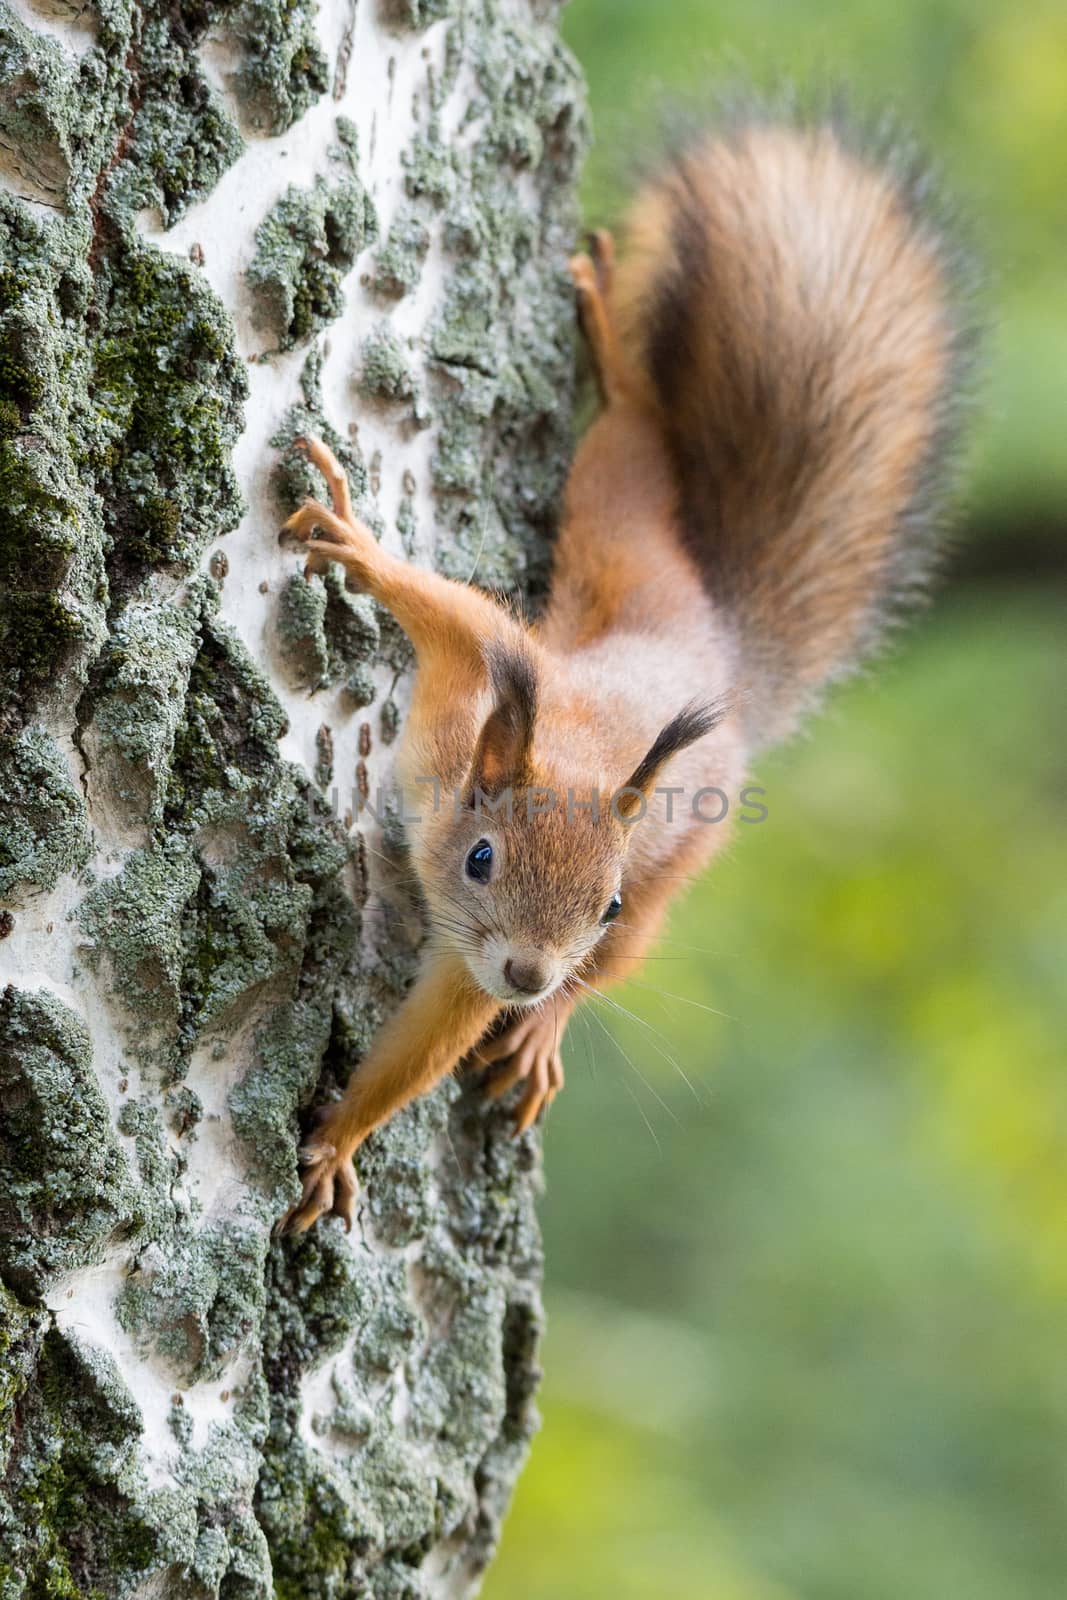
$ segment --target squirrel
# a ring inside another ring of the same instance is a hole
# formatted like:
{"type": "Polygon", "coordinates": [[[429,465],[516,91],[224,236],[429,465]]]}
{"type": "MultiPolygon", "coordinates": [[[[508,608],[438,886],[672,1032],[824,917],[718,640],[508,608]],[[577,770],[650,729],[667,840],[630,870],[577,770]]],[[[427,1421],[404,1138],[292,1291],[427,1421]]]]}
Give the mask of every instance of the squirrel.
{"type": "Polygon", "coordinates": [[[309,499],[282,530],[306,544],[308,573],[338,561],[351,584],[386,606],[414,645],[417,671],[398,773],[419,819],[411,831],[412,863],[428,907],[430,933],[416,982],[337,1101],[324,1108],[301,1150],[304,1194],[280,1225],[301,1232],[329,1212],[351,1226],[357,1189],[352,1156],[369,1133],[464,1060],[495,1067],[493,1095],[523,1083],[515,1131],[527,1130],[563,1085],[560,1047],[569,1015],[586,994],[622,980],[639,966],[676,891],[721,848],[728,832],[685,798],[713,789],[735,793],[755,752],[788,736],[829,685],[862,662],[925,579],[936,555],[964,389],[968,332],[955,257],[918,175],[857,145],[835,122],[756,114],[683,144],[633,200],[617,265],[611,234],[600,230],[569,264],[602,406],[578,447],[565,491],[547,606],[532,626],[492,595],[397,559],[354,517],[344,470],[320,441],[300,443],[329,486],[330,507],[309,499]]]}

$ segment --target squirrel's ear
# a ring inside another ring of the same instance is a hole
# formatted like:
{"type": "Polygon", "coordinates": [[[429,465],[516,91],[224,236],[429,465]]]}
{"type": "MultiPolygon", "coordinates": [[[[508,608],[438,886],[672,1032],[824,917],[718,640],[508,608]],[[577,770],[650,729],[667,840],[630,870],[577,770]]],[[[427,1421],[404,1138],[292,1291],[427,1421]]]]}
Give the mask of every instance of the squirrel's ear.
{"type": "Polygon", "coordinates": [[[529,654],[520,647],[493,643],[485,647],[485,657],[495,703],[480,733],[465,790],[466,804],[473,805],[479,792],[488,797],[495,797],[508,788],[521,786],[530,780],[530,761],[537,708],[537,679],[535,666],[529,654]]]}
{"type": "Polygon", "coordinates": [[[731,708],[726,700],[712,702],[692,702],[666,724],[645,756],[623,786],[616,792],[612,802],[613,813],[622,821],[628,822],[642,814],[653,789],[660,770],[671,757],[703,737],[720,724],[731,708]]]}

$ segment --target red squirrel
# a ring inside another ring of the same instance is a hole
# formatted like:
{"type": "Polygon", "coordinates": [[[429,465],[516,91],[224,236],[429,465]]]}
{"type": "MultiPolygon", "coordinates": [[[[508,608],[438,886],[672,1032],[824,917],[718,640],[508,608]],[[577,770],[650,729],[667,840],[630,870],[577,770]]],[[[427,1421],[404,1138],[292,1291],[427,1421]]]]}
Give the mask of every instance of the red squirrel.
{"type": "Polygon", "coordinates": [[[328,485],[331,507],[309,499],[283,530],[305,542],[310,573],[332,561],[393,614],[414,645],[418,667],[399,769],[407,803],[420,817],[410,834],[411,858],[429,910],[430,933],[417,980],[336,1103],[326,1106],[302,1149],[303,1195],[282,1226],[302,1231],[329,1212],[351,1225],[356,1188],[352,1156],[368,1134],[466,1058],[498,1065],[491,1093],[524,1083],[516,1129],[526,1130],[563,1085],[560,1048],[569,1015],[584,995],[632,974],[655,938],[671,898],[727,837],[690,798],[713,788],[736,795],[753,753],[789,734],[825,688],[865,656],[931,566],[958,422],[967,332],[951,253],[912,176],[857,149],[834,124],[753,118],[685,145],[632,203],[618,266],[606,231],[569,263],[603,406],[579,446],[567,484],[547,606],[532,626],[492,596],[389,555],[353,513],[345,474],[323,443],[301,442],[328,485]]]}

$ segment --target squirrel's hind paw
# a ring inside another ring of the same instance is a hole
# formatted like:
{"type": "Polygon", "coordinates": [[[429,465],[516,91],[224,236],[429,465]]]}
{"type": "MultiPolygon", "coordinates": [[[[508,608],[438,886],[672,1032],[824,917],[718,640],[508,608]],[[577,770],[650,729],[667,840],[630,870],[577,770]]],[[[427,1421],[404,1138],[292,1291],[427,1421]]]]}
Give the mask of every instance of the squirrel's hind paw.
{"type": "Polygon", "coordinates": [[[587,343],[599,386],[606,402],[612,400],[622,388],[624,379],[623,361],[611,312],[610,294],[613,271],[613,247],[610,234],[604,231],[590,236],[594,254],[579,253],[570,258],[568,266],[576,292],[579,321],[587,343]]]}
{"type": "Polygon", "coordinates": [[[573,283],[580,296],[594,296],[598,291],[598,285],[596,269],[591,256],[583,252],[569,257],[568,268],[573,283]]]}
{"type": "Polygon", "coordinates": [[[346,473],[334,454],[324,442],[315,437],[301,436],[293,441],[294,446],[315,466],[325,479],[334,511],[344,520],[352,520],[353,516],[349,487],[346,473]]]}
{"type": "Polygon", "coordinates": [[[609,298],[612,292],[615,264],[615,248],[614,237],[609,229],[597,229],[589,232],[587,239],[588,254],[593,264],[599,289],[604,298],[609,298]]]}
{"type": "MultiPolygon", "coordinates": [[[[279,539],[294,538],[305,543],[311,539],[316,530],[327,531],[336,520],[331,512],[319,502],[308,497],[297,510],[293,512],[282,526],[279,539]]],[[[340,536],[335,533],[335,540],[340,536]]]]}
{"type": "Polygon", "coordinates": [[[307,499],[284,523],[279,536],[282,541],[294,537],[305,546],[308,555],[304,576],[323,573],[331,561],[338,561],[359,581],[377,554],[377,543],[369,530],[357,520],[345,521],[314,499],[307,499]]]}

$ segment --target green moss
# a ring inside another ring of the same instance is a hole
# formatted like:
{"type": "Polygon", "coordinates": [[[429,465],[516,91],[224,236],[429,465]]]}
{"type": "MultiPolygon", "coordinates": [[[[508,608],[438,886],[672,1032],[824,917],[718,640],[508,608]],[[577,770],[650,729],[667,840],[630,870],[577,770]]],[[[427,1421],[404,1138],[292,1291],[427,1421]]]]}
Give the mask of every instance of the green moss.
{"type": "Polygon", "coordinates": [[[317,785],[322,789],[328,788],[334,776],[334,744],[332,732],[328,725],[322,724],[316,732],[316,760],[313,774],[317,785]]]}
{"type": "Polygon", "coordinates": [[[373,1208],[373,1226],[397,1245],[421,1238],[419,1311],[413,1313],[403,1258],[351,1253],[330,1226],[272,1254],[265,1359],[273,1411],[270,1446],[257,1490],[257,1513],[271,1545],[277,1593],[301,1598],[369,1581],[373,1593],[392,1593],[402,1574],[414,1585],[426,1549],[452,1533],[462,1538],[472,1573],[488,1559],[497,1527],[494,1514],[480,1521],[474,1538],[466,1531],[471,1475],[477,1474],[481,1503],[501,1507],[537,1420],[532,1403],[540,1322],[530,1290],[505,1290],[538,1265],[537,1238],[529,1187],[502,1150],[486,1140],[485,1111],[450,1083],[383,1129],[359,1156],[364,1204],[373,1208]],[[337,1405],[310,1419],[313,1432],[344,1444],[344,1459],[307,1450],[299,1426],[300,1378],[349,1340],[355,1359],[334,1378],[337,1405]],[[446,1128],[456,1161],[431,1204],[411,1200],[424,1181],[427,1145],[446,1128]],[[388,1422],[394,1375],[405,1370],[414,1437],[398,1437],[388,1422]],[[488,1160],[487,1187],[471,1181],[488,1160]],[[426,1446],[433,1448],[433,1471],[427,1471],[426,1446]],[[497,1276],[505,1263],[516,1279],[497,1276]]]}
{"type": "Polygon", "coordinates": [[[499,313],[503,287],[488,261],[462,262],[450,277],[444,303],[431,330],[429,346],[431,355],[442,364],[470,369],[490,381],[496,378],[496,347],[490,336],[499,313]]]}
{"type": "Polygon", "coordinates": [[[21,1586],[9,1592],[29,1600],[57,1596],[73,1600],[102,1600],[116,1593],[116,1580],[132,1588],[139,1576],[191,1553],[191,1542],[182,1547],[196,1521],[169,1496],[149,1494],[137,1464],[137,1443],[141,1425],[139,1411],[109,1356],[52,1327],[40,1342],[32,1375],[20,1398],[18,1448],[12,1452],[0,1491],[0,1524],[8,1535],[4,1545],[21,1577],[21,1586]]]}
{"type": "MultiPolygon", "coordinates": [[[[46,44],[15,40],[31,71],[0,116],[24,116],[32,182],[62,185],[65,209],[46,224],[0,194],[0,491],[10,515],[0,540],[0,674],[15,710],[12,740],[48,694],[75,706],[92,799],[143,830],[144,844],[93,889],[81,914],[127,1011],[133,1052],[154,1062],[111,1128],[76,1020],[49,997],[29,996],[11,1070],[18,1078],[9,1124],[24,1161],[11,1236],[24,1299],[126,1231],[132,1272],[120,1308],[129,1329],[182,1375],[216,1375],[241,1352],[248,1377],[231,1420],[194,1443],[177,1423],[173,1488],[152,1492],[138,1469],[137,1415],[117,1376],[17,1302],[0,1326],[0,1413],[18,1406],[17,1427],[0,1426],[0,1593],[8,1600],[53,1594],[84,1600],[163,1587],[176,1600],[418,1594],[426,1549],[449,1539],[471,1573],[484,1561],[533,1420],[536,1242],[528,1145],[508,1145],[505,1116],[449,1082],[376,1136],[360,1154],[361,1214],[396,1255],[340,1240],[336,1223],[263,1259],[265,1224],[294,1193],[297,1119],[356,1069],[411,978],[414,934],[399,917],[374,926],[375,963],[362,961],[362,874],[341,875],[354,853],[305,775],[279,757],[285,714],[238,640],[217,622],[211,581],[173,589],[240,514],[229,463],[246,383],[228,318],[202,275],[135,236],[131,209],[155,203],[168,221],[211,188],[240,145],[196,60],[207,29],[234,33],[242,56],[237,87],[253,125],[278,133],[327,88],[307,0],[215,1],[178,10],[103,0],[94,41],[76,63],[46,44]],[[239,1217],[202,1219],[186,1171],[208,1149],[198,1096],[180,1084],[199,1043],[222,1052],[252,1020],[255,1063],[229,1100],[247,1168],[239,1217]],[[327,1450],[308,1447],[298,1422],[304,1376],[339,1353],[336,1398],[312,1424],[327,1450]],[[393,1400],[402,1384],[409,1396],[407,1432],[393,1428],[393,1400]]],[[[429,400],[443,421],[433,476],[446,561],[491,582],[534,586],[568,444],[571,295],[563,266],[571,223],[568,190],[581,131],[574,76],[547,20],[520,34],[497,6],[476,1],[448,32],[445,63],[405,163],[406,198],[370,278],[383,295],[412,289],[437,222],[459,278],[428,329],[429,400]],[[453,149],[442,138],[445,93],[474,81],[475,95],[454,108],[465,134],[453,149]]],[[[339,123],[331,170],[265,220],[260,289],[279,342],[308,339],[340,310],[342,280],[375,234],[349,126],[339,123]]],[[[403,671],[411,654],[397,627],[334,576],[285,591],[283,614],[311,598],[305,683],[347,683],[352,704],[369,700],[378,662],[403,671]]],[[[303,395],[278,430],[277,498],[284,506],[324,485],[290,446],[298,431],[324,433],[347,466],[359,511],[380,530],[363,460],[325,415],[315,348],[301,373],[303,395]]],[[[70,848],[36,840],[40,875],[78,854],[74,810],[61,808],[70,848]]],[[[397,0],[394,22],[422,28],[445,9],[433,0],[397,0]]],[[[376,396],[411,403],[393,360],[369,371],[376,396]]],[[[414,542],[414,491],[405,486],[401,538],[414,542]]],[[[387,742],[399,720],[391,698],[380,721],[387,742]]]]}
{"type": "Polygon", "coordinates": [[[383,609],[378,612],[378,617],[380,632],[380,643],[377,653],[377,661],[398,674],[411,670],[414,665],[414,651],[409,639],[392,616],[383,609]]]}
{"type": "Polygon", "coordinates": [[[166,1234],[174,1224],[177,1211],[172,1192],[172,1185],[179,1180],[183,1163],[181,1157],[172,1154],[160,1109],[149,1096],[127,1099],[121,1106],[116,1122],[117,1130],[134,1143],[143,1210],[141,1238],[146,1246],[166,1234]]]}
{"type": "Polygon", "coordinates": [[[337,570],[333,569],[325,578],[327,597],[325,628],[330,654],[331,674],[338,679],[369,663],[378,652],[382,636],[381,612],[370,596],[349,593],[337,570]]]}
{"type": "MultiPolygon", "coordinates": [[[[348,857],[348,844],[323,810],[317,810],[304,775],[279,760],[276,742],[285,725],[284,715],[260,674],[231,633],[212,622],[192,667],[183,717],[175,736],[172,774],[164,800],[165,843],[156,848],[174,848],[176,839],[209,830],[214,843],[211,859],[199,858],[195,883],[179,908],[176,898],[167,906],[167,973],[178,972],[177,1046],[183,1060],[207,1029],[232,1028],[243,1010],[254,1005],[263,986],[297,988],[315,891],[332,880],[348,857]]],[[[141,938],[140,949],[162,943],[141,938]]],[[[105,885],[101,897],[115,893],[105,885]]]]}
{"type": "Polygon", "coordinates": [[[328,66],[314,32],[314,6],[306,0],[221,0],[172,12],[160,7],[144,13],[121,0],[100,7],[98,40],[77,64],[52,41],[34,34],[11,16],[0,30],[0,75],[8,86],[0,111],[4,143],[20,152],[20,163],[29,180],[47,194],[89,196],[117,141],[120,159],[109,162],[108,194],[121,209],[158,203],[167,224],[212,187],[243,146],[235,124],[205,78],[196,54],[210,28],[228,28],[242,55],[235,82],[251,125],[259,132],[282,133],[328,88],[328,66]],[[135,91],[132,119],[127,104],[135,91]]]}
{"type": "Polygon", "coordinates": [[[208,543],[236,526],[243,508],[228,456],[241,428],[248,378],[235,350],[233,330],[225,310],[202,275],[188,261],[142,246],[131,233],[118,242],[103,271],[111,314],[93,348],[97,438],[90,462],[104,484],[106,525],[125,570],[166,563],[188,571],[208,543]]]}
{"type": "Polygon", "coordinates": [[[346,134],[336,150],[341,174],[333,183],[320,175],[309,190],[291,185],[256,230],[254,255],[246,274],[262,323],[274,331],[280,349],[287,349],[306,340],[339,316],[343,307],[342,282],[360,252],[376,238],[377,224],[372,203],[356,175],[354,147],[346,134]]]}
{"type": "Polygon", "coordinates": [[[179,28],[168,13],[147,16],[137,48],[140,101],[131,129],[129,149],[111,183],[112,202],[123,210],[158,205],[165,227],[177,221],[189,205],[211,192],[220,177],[243,151],[244,143],[234,122],[202,71],[197,52],[212,17],[207,7],[185,9],[179,28]]]}
{"type": "Polygon", "coordinates": [[[89,367],[80,320],[89,273],[76,256],[83,239],[73,222],[46,226],[11,196],[0,192],[0,396],[6,421],[0,439],[0,496],[5,512],[0,528],[0,705],[0,730],[15,731],[56,684],[60,671],[92,646],[102,634],[102,533],[99,506],[82,481],[73,440],[87,425],[89,367]]]}
{"type": "Polygon", "coordinates": [[[288,727],[286,716],[264,676],[232,629],[214,618],[205,619],[201,643],[191,667],[181,719],[175,733],[171,771],[164,801],[163,825],[167,833],[194,831],[211,822],[240,821],[242,826],[256,824],[274,838],[292,806],[291,786],[286,784],[275,794],[280,766],[276,743],[288,727]],[[256,801],[264,803],[260,813],[255,810],[256,801]]]}
{"type": "Polygon", "coordinates": [[[369,667],[362,665],[353,668],[345,678],[346,695],[353,711],[360,710],[373,703],[377,690],[369,667]]]}
{"type": "Polygon", "coordinates": [[[259,987],[299,973],[303,937],[312,891],[293,880],[292,870],[278,839],[278,854],[272,855],[266,840],[236,848],[228,861],[203,864],[196,893],[187,903],[182,921],[181,1037],[190,1046],[208,1026],[234,1023],[234,1008],[254,1005],[259,987]]]}
{"type": "Polygon", "coordinates": [[[390,697],[383,702],[380,711],[380,729],[382,741],[388,746],[395,741],[400,724],[400,712],[397,703],[390,697]]]}
{"type": "Polygon", "coordinates": [[[287,836],[287,852],[296,880],[318,892],[335,887],[334,880],[343,867],[353,858],[353,842],[338,824],[325,800],[296,768],[288,767],[288,772],[294,783],[294,807],[287,836]]]}
{"type": "Polygon", "coordinates": [[[367,669],[379,650],[382,633],[380,611],[368,596],[348,593],[336,568],[310,580],[294,573],[280,594],[276,618],[279,642],[294,679],[310,691],[345,682],[350,693],[360,704],[368,704],[375,691],[367,669]],[[360,699],[362,685],[368,685],[366,698],[360,699]]]}
{"type": "MultiPolygon", "coordinates": [[[[25,1304],[9,1289],[0,1284],[0,1423],[0,1479],[7,1468],[17,1406],[22,1394],[35,1373],[42,1339],[49,1323],[49,1314],[42,1308],[25,1304]]],[[[4,1566],[0,1560],[0,1574],[4,1566]]]]}
{"type": "Polygon", "coordinates": [[[432,420],[410,361],[410,342],[406,345],[386,321],[380,321],[364,339],[361,350],[358,387],[361,394],[368,398],[392,404],[406,404],[409,417],[419,426],[427,426],[432,420]]]}
{"type": "Polygon", "coordinates": [[[0,1132],[0,1275],[25,1298],[42,1295],[56,1277],[98,1257],[107,1239],[138,1216],[139,1204],[129,1174],[111,1130],[109,1115],[92,1071],[89,1035],[82,1021],[48,991],[28,992],[9,987],[0,998],[0,1095],[6,1108],[0,1132]]]}
{"type": "Polygon", "coordinates": [[[81,868],[89,857],[91,849],[84,799],[70,776],[69,766],[52,738],[42,728],[29,728],[10,741],[0,740],[0,898],[10,897],[18,885],[51,890],[63,873],[81,868]]]}
{"type": "Polygon", "coordinates": [[[204,1111],[202,1102],[197,1094],[186,1086],[169,1089],[165,1097],[165,1104],[169,1117],[170,1125],[178,1138],[195,1137],[195,1128],[203,1120],[204,1111]]]}
{"type": "Polygon", "coordinates": [[[276,1199],[293,1198],[293,1130],[297,1109],[306,1102],[319,1075],[322,1058],[331,1037],[333,994],[357,947],[359,918],[348,896],[332,880],[315,891],[307,921],[303,965],[293,1000],[275,1009],[257,1035],[255,1064],[229,1097],[235,1131],[244,1140],[261,1181],[276,1199]]]}
{"type": "MultiPolygon", "coordinates": [[[[419,1328],[408,1306],[403,1264],[354,1257],[336,1235],[326,1231],[285,1253],[276,1249],[271,1262],[271,1302],[280,1312],[272,1320],[264,1355],[276,1400],[272,1436],[286,1445],[284,1477],[277,1472],[281,1463],[269,1456],[257,1488],[257,1513],[271,1546],[277,1594],[297,1596],[344,1591],[365,1573],[367,1557],[396,1536],[408,1545],[434,1525],[433,1477],[416,1445],[395,1440],[388,1429],[368,1419],[363,1441],[347,1466],[335,1465],[304,1447],[299,1435],[299,1373],[306,1363],[321,1361],[353,1335],[371,1351],[371,1362],[386,1372],[411,1349],[419,1328]]],[[[357,1393],[346,1395],[349,1416],[360,1403],[357,1393]]]]}
{"type": "Polygon", "coordinates": [[[201,637],[202,589],[195,584],[181,602],[134,599],[114,616],[109,637],[96,668],[92,708],[94,783],[106,778],[112,790],[131,814],[157,824],[161,820],[166,782],[177,729],[182,716],[186,686],[201,637]]]}

